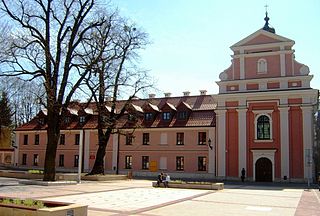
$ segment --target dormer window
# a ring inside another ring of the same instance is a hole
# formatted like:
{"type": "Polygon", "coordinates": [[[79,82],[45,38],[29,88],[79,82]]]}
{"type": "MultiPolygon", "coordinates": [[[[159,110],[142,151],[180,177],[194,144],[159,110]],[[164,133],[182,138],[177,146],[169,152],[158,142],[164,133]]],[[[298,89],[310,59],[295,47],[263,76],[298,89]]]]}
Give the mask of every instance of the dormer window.
{"type": "Polygon", "coordinates": [[[80,116],[79,119],[79,123],[84,123],[86,121],[86,117],[84,116],[80,116]]]}
{"type": "Polygon", "coordinates": [[[64,120],[65,124],[69,124],[71,121],[71,119],[68,115],[67,118],[66,116],[64,120]]]}
{"type": "Polygon", "coordinates": [[[259,59],[257,63],[257,72],[258,74],[262,74],[267,73],[267,61],[264,59],[259,59]]]}
{"type": "Polygon", "coordinates": [[[40,125],[44,125],[44,118],[39,118],[38,122],[39,122],[40,125]]]}
{"type": "Polygon", "coordinates": [[[135,121],[136,120],[136,116],[132,114],[128,114],[128,120],[131,121],[135,121]]]}
{"type": "Polygon", "coordinates": [[[170,120],[171,117],[170,112],[163,112],[162,115],[162,120],[166,121],[170,120]]]}
{"type": "Polygon", "coordinates": [[[185,111],[179,111],[178,114],[178,118],[179,120],[183,120],[187,119],[187,112],[185,111]]]}
{"type": "Polygon", "coordinates": [[[153,117],[152,113],[145,113],[144,116],[145,121],[150,121],[154,118],[153,117]]]}

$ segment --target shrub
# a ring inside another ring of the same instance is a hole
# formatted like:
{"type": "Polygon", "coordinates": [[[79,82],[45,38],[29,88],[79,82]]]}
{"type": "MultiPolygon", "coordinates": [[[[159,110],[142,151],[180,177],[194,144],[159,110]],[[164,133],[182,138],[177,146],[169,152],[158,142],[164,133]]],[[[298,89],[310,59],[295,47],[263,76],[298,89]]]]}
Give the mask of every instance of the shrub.
{"type": "Polygon", "coordinates": [[[33,174],[43,174],[43,171],[41,170],[28,170],[28,173],[33,174]]]}
{"type": "Polygon", "coordinates": [[[3,198],[5,199],[0,200],[0,203],[7,204],[13,204],[21,206],[25,206],[34,208],[38,209],[43,208],[45,208],[45,206],[43,202],[38,200],[26,199],[25,200],[17,199],[3,198]]]}

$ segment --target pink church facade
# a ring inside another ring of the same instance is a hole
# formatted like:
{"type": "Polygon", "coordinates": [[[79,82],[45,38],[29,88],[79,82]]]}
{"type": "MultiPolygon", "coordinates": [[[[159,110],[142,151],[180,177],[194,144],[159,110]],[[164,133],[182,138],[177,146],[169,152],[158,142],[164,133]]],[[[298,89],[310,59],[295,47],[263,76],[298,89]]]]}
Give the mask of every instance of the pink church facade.
{"type": "Polygon", "coordinates": [[[230,47],[233,52],[231,66],[220,74],[219,89],[219,93],[216,97],[217,105],[215,112],[217,116],[217,154],[219,163],[216,176],[226,176],[230,178],[238,178],[241,169],[245,168],[248,177],[254,181],[305,181],[313,176],[312,154],[314,142],[313,116],[317,103],[318,91],[310,87],[310,82],[313,76],[309,74],[309,68],[295,60],[293,47],[294,41],[276,34],[273,28],[268,27],[268,16],[264,28],[257,31],[230,47]]]}
{"type": "MultiPolygon", "coordinates": [[[[274,30],[268,26],[268,19],[264,27],[231,46],[233,53],[231,66],[221,73],[217,82],[219,93],[215,95],[207,95],[203,90],[199,96],[191,96],[186,91],[185,96],[157,98],[142,99],[133,101],[131,109],[141,114],[142,127],[136,129],[133,136],[121,136],[114,134],[109,140],[105,160],[105,169],[107,173],[126,173],[130,171],[136,176],[156,176],[159,171],[169,172],[173,178],[222,179],[239,180],[242,168],[246,170],[247,179],[251,181],[297,181],[304,182],[314,177],[314,169],[312,161],[314,140],[313,127],[313,115],[317,106],[318,90],[309,87],[312,77],[307,66],[294,60],[293,40],[277,35],[274,30]]],[[[79,105],[71,108],[68,122],[63,126],[56,159],[57,170],[68,171],[77,170],[80,161],[85,172],[92,168],[98,144],[95,112],[94,107],[84,109],[79,105]],[[79,145],[84,155],[79,154],[79,145]]],[[[28,168],[43,168],[46,143],[46,112],[42,111],[32,121],[16,129],[16,142],[18,149],[15,153],[15,162],[18,166],[28,168]]],[[[127,126],[127,115],[118,126],[128,133],[133,129],[127,126]]]]}

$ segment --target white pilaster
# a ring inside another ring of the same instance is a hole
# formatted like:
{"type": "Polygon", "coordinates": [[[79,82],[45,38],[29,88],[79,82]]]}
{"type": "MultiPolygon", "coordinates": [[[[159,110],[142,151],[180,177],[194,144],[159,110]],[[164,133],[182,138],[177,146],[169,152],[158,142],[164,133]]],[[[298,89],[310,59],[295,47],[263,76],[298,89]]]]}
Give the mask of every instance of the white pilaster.
{"type": "Polygon", "coordinates": [[[113,134],[112,137],[113,137],[113,141],[112,144],[113,142],[112,153],[112,169],[115,168],[117,168],[117,163],[118,147],[119,147],[118,142],[119,141],[118,136],[120,135],[116,134],[113,134]]]}
{"type": "Polygon", "coordinates": [[[208,133],[208,139],[212,140],[211,141],[211,145],[212,149],[208,146],[208,157],[209,155],[208,162],[209,160],[208,167],[208,173],[215,173],[216,159],[215,154],[216,156],[216,150],[215,146],[216,146],[215,140],[216,142],[215,135],[215,128],[210,129],[208,133]]]}
{"type": "Polygon", "coordinates": [[[287,89],[288,87],[288,81],[286,80],[281,80],[280,83],[280,89],[287,89]]]}
{"type": "Polygon", "coordinates": [[[238,166],[239,173],[244,167],[246,171],[247,170],[246,165],[247,154],[246,141],[246,118],[247,110],[246,108],[244,109],[237,109],[238,115],[238,138],[239,142],[238,146],[239,150],[239,156],[238,166]]]}
{"type": "Polygon", "coordinates": [[[286,54],[282,53],[280,55],[280,67],[281,75],[282,77],[286,76],[285,71],[285,55],[286,54]]]}
{"type": "Polygon", "coordinates": [[[267,90],[267,83],[265,82],[260,82],[259,85],[259,90],[263,90],[261,91],[267,90]]]}
{"type": "Polygon", "coordinates": [[[241,56],[240,59],[240,79],[245,79],[245,67],[244,64],[245,66],[244,61],[244,56],[241,56]]]}
{"type": "Polygon", "coordinates": [[[91,131],[87,130],[85,132],[84,148],[84,152],[83,156],[84,158],[84,171],[89,171],[90,149],[90,135],[91,131]]]}
{"type": "Polygon", "coordinates": [[[280,127],[281,135],[280,139],[281,145],[281,178],[284,178],[282,177],[287,176],[288,179],[289,177],[289,139],[288,141],[289,135],[289,122],[288,113],[289,107],[281,107],[277,109],[281,110],[280,111],[280,127]]]}
{"type": "Polygon", "coordinates": [[[244,83],[240,83],[239,86],[239,91],[242,92],[246,90],[246,84],[244,83]]]}
{"type": "Polygon", "coordinates": [[[311,178],[312,172],[312,155],[313,131],[313,125],[312,110],[312,106],[307,106],[305,107],[301,107],[302,111],[303,123],[303,139],[304,159],[304,178],[307,179],[311,178]]]}
{"type": "Polygon", "coordinates": [[[217,153],[217,176],[224,177],[225,177],[226,173],[226,110],[215,110],[215,111],[217,115],[216,117],[217,121],[216,130],[217,128],[217,141],[216,145],[217,153]]]}
{"type": "Polygon", "coordinates": [[[78,183],[82,182],[81,181],[82,164],[83,152],[83,137],[84,135],[83,130],[80,130],[80,134],[79,149],[78,167],[78,183]]]}

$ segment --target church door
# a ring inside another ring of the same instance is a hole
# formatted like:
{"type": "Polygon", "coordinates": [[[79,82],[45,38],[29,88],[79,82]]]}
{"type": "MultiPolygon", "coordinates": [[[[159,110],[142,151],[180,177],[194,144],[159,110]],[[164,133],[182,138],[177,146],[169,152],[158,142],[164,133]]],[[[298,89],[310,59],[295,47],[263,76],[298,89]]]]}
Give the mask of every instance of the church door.
{"type": "Polygon", "coordinates": [[[261,158],[256,161],[255,169],[255,173],[256,177],[255,178],[257,182],[272,182],[272,162],[267,158],[261,158]]]}

